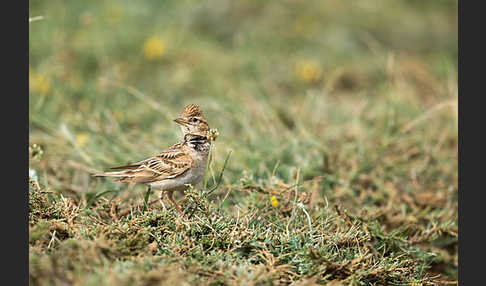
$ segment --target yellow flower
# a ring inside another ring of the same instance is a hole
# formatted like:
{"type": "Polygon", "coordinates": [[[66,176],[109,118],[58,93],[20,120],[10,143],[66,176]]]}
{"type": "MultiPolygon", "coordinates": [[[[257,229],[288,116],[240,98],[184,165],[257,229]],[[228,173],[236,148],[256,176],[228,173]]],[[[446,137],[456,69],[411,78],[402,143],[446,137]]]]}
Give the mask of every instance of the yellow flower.
{"type": "Polygon", "coordinates": [[[143,53],[145,57],[149,60],[155,60],[159,58],[164,54],[165,50],[165,45],[161,37],[159,36],[152,36],[146,40],[143,46],[143,53]]]}
{"type": "Polygon", "coordinates": [[[305,82],[310,83],[314,83],[320,80],[322,72],[321,71],[319,67],[315,62],[307,60],[303,60],[296,63],[295,68],[295,72],[298,79],[305,82]]]}
{"type": "Polygon", "coordinates": [[[78,146],[82,147],[86,142],[88,138],[88,136],[84,133],[81,133],[77,134],[76,138],[76,142],[78,146]]]}
{"type": "Polygon", "coordinates": [[[43,95],[46,95],[50,89],[50,84],[46,77],[42,74],[38,74],[38,75],[31,71],[29,71],[29,87],[30,91],[35,92],[37,92],[43,95]]]}
{"type": "Polygon", "coordinates": [[[278,202],[278,201],[275,196],[271,196],[270,201],[271,199],[271,203],[273,207],[277,207],[279,203],[278,202]]]}

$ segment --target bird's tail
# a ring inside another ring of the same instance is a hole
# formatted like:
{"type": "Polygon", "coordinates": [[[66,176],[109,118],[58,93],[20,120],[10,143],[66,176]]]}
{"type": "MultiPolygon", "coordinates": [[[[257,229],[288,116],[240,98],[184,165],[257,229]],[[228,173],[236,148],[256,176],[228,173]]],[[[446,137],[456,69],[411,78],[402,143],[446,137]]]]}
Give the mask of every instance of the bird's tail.
{"type": "Polygon", "coordinates": [[[93,177],[110,177],[114,178],[114,181],[121,182],[143,182],[144,177],[138,177],[131,174],[131,170],[126,170],[122,171],[119,171],[107,172],[92,174],[93,177]]]}
{"type": "Polygon", "coordinates": [[[104,173],[99,173],[91,174],[91,176],[96,177],[125,177],[127,174],[123,172],[102,172],[104,173]]]}
{"type": "Polygon", "coordinates": [[[122,170],[120,171],[114,171],[92,174],[93,177],[113,177],[115,181],[122,182],[145,182],[147,178],[153,178],[153,173],[146,174],[146,172],[140,172],[136,170],[141,166],[138,164],[134,164],[132,165],[128,165],[110,168],[117,170],[122,170]]]}

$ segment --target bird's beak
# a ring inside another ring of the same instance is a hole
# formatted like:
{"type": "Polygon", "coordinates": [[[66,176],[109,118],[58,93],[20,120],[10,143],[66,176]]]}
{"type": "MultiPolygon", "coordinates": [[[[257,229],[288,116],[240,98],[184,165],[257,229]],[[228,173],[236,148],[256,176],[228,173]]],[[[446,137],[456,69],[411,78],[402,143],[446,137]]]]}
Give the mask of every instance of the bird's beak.
{"type": "Polygon", "coordinates": [[[173,120],[175,121],[175,122],[179,124],[184,126],[188,124],[188,122],[184,119],[180,117],[173,120]]]}

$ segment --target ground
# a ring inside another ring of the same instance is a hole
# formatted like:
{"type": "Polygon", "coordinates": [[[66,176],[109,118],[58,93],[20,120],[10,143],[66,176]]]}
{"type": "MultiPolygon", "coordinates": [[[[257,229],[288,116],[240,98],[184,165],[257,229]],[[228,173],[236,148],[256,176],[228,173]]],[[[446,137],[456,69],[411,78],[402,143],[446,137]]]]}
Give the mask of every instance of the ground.
{"type": "Polygon", "coordinates": [[[423,285],[456,284],[458,259],[457,1],[239,1],[52,1],[31,1],[29,15],[45,17],[29,23],[29,265],[31,285],[288,285],[423,285]],[[200,104],[210,124],[220,134],[214,144],[205,182],[176,197],[187,213],[183,218],[171,205],[165,213],[159,204],[143,204],[158,197],[156,190],[148,194],[145,186],[121,184],[104,178],[93,178],[89,174],[149,157],[182,139],[174,119],[188,103],[200,104]]]}

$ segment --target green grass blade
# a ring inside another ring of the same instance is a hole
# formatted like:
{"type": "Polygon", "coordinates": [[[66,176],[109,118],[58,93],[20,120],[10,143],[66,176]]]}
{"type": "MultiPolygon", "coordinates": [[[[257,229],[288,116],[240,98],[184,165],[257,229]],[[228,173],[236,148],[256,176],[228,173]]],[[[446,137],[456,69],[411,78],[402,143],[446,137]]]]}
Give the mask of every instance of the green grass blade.
{"type": "Polygon", "coordinates": [[[216,186],[211,189],[207,194],[208,195],[209,195],[218,188],[222,180],[223,174],[225,169],[230,156],[232,151],[229,151],[224,162],[223,166],[217,181],[216,186]]]}
{"type": "Polygon", "coordinates": [[[149,187],[145,195],[144,201],[144,205],[142,211],[142,212],[146,212],[145,211],[148,207],[148,202],[151,192],[151,188],[149,187]]]}

